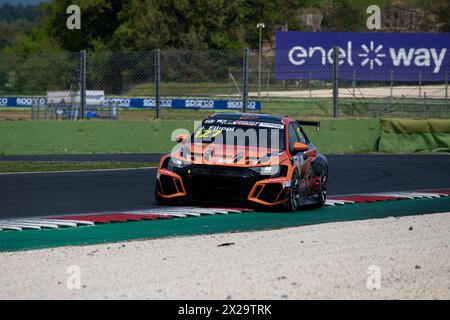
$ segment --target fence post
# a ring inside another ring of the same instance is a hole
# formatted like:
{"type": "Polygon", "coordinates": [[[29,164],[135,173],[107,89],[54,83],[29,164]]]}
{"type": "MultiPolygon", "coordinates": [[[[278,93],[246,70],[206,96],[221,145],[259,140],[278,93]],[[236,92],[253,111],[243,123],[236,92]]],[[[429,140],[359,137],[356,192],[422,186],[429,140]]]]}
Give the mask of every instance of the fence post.
{"type": "Polygon", "coordinates": [[[426,118],[427,116],[427,96],[426,92],[424,92],[423,97],[423,117],[426,118]]]}
{"type": "Polygon", "coordinates": [[[422,95],[422,72],[423,71],[419,70],[419,99],[422,95]]]}
{"type": "Polygon", "coordinates": [[[249,72],[249,50],[250,49],[246,48],[244,49],[243,64],[243,112],[245,113],[247,109],[248,99],[248,92],[249,72]]]}
{"type": "Polygon", "coordinates": [[[404,117],[405,117],[405,96],[406,95],[402,94],[401,99],[401,116],[404,117]]]}
{"type": "Polygon", "coordinates": [[[38,108],[37,113],[39,112],[39,104],[35,105],[37,106],[32,106],[31,109],[31,120],[36,120],[36,108],[38,108]]]}
{"type": "Polygon", "coordinates": [[[393,99],[393,95],[394,79],[394,72],[395,71],[391,70],[390,79],[391,80],[390,83],[390,91],[389,108],[389,112],[392,107],[393,99]]]}
{"type": "Polygon", "coordinates": [[[86,50],[81,50],[80,53],[80,105],[81,119],[85,119],[86,103],[86,66],[87,68],[86,61],[86,50]]]}
{"type": "Polygon", "coordinates": [[[161,49],[157,49],[154,51],[155,55],[155,105],[156,119],[159,119],[160,115],[160,92],[161,72],[161,71],[160,50],[161,49]]]}
{"type": "Polygon", "coordinates": [[[354,69],[353,73],[352,86],[352,97],[354,98],[356,94],[356,72],[354,69]]]}
{"type": "Polygon", "coordinates": [[[230,101],[231,98],[231,88],[232,84],[231,77],[231,67],[228,67],[227,82],[227,88],[228,92],[227,96],[230,101]]]}
{"type": "Polygon", "coordinates": [[[445,110],[445,117],[449,116],[448,115],[448,109],[449,105],[448,100],[448,71],[446,71],[445,80],[445,107],[446,105],[445,110]]]}
{"type": "Polygon", "coordinates": [[[259,49],[258,56],[259,54],[258,68],[258,98],[260,98],[261,94],[262,73],[262,51],[261,36],[260,39],[259,49]]]}
{"type": "Polygon", "coordinates": [[[336,118],[339,116],[338,95],[339,86],[338,65],[338,48],[334,46],[333,51],[334,60],[333,67],[333,117],[336,118]]]}
{"type": "Polygon", "coordinates": [[[309,92],[309,98],[313,97],[312,96],[312,72],[313,71],[309,70],[309,80],[308,84],[309,92]]]}

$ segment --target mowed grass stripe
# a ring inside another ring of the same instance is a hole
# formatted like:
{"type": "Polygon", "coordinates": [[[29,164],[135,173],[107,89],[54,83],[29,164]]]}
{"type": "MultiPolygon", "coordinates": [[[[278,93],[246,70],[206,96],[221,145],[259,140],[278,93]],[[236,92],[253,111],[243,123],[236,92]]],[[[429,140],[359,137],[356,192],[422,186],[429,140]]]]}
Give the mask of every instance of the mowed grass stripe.
{"type": "Polygon", "coordinates": [[[54,161],[46,162],[39,161],[33,162],[6,162],[0,161],[0,173],[8,173],[31,172],[48,172],[71,171],[99,170],[112,169],[144,168],[145,167],[156,167],[158,163],[147,163],[125,162],[52,162],[54,161]]]}

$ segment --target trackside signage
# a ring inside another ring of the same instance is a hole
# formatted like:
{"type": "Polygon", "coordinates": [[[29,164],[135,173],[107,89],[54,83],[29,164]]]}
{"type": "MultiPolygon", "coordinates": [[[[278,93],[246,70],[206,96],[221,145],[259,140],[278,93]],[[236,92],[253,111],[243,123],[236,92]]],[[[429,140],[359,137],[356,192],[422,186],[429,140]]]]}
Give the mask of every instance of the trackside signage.
{"type": "MultiPolygon", "coordinates": [[[[238,100],[223,100],[201,99],[161,99],[161,108],[186,109],[208,109],[231,110],[241,110],[243,102],[238,100]]],[[[113,98],[106,98],[102,96],[98,100],[95,95],[89,96],[88,94],[87,99],[88,105],[103,105],[112,107],[146,109],[154,109],[156,106],[156,100],[153,98],[131,98],[127,97],[113,98]]],[[[75,104],[79,103],[79,96],[63,99],[61,95],[56,95],[58,99],[53,99],[51,95],[48,97],[0,97],[0,107],[21,107],[44,106],[48,103],[71,103],[75,104]]],[[[248,101],[247,109],[253,111],[257,111],[261,110],[261,102],[257,101],[248,101]]]]}
{"type": "Polygon", "coordinates": [[[313,79],[326,80],[332,79],[333,54],[333,47],[338,47],[339,79],[373,80],[391,80],[391,76],[398,81],[444,81],[450,72],[450,33],[440,34],[412,33],[374,33],[318,32],[276,32],[276,79],[281,80],[313,79]]]}
{"type": "Polygon", "coordinates": [[[43,97],[0,97],[0,107],[22,107],[41,106],[45,106],[47,101],[47,99],[43,97]]]}

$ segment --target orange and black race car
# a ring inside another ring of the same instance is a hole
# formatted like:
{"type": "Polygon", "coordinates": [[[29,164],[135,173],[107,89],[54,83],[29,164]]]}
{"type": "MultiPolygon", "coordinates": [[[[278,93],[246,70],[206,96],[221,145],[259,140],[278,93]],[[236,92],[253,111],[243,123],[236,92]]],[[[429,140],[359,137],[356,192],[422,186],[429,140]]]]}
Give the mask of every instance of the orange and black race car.
{"type": "Polygon", "coordinates": [[[231,205],[245,205],[286,208],[290,210],[296,210],[302,205],[312,205],[323,206],[326,200],[328,169],[327,160],[311,142],[301,126],[312,125],[319,129],[320,122],[297,121],[290,118],[258,114],[218,113],[207,118],[190,136],[186,134],[177,136],[178,145],[172,153],[162,157],[158,170],[155,191],[155,199],[162,204],[168,204],[180,202],[217,203],[231,205]]]}

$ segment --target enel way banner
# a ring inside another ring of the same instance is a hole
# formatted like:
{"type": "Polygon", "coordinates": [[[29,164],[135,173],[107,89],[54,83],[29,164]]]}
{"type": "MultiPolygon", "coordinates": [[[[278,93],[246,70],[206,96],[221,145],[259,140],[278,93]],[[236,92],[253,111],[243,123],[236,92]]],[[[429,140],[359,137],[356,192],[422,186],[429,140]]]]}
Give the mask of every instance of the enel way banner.
{"type": "Polygon", "coordinates": [[[435,82],[448,80],[450,69],[450,33],[439,34],[423,33],[372,33],[340,32],[276,32],[276,79],[281,80],[300,80],[305,79],[316,80],[331,80],[333,76],[333,47],[338,47],[339,79],[346,79],[392,81],[431,81],[435,82]]]}

